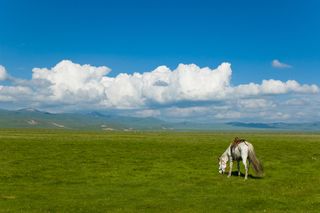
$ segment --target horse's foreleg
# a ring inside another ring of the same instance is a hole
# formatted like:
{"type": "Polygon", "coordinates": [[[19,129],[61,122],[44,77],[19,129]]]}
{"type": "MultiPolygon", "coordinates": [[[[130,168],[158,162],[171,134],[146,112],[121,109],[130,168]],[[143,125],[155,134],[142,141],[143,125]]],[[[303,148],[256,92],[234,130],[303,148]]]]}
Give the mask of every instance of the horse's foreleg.
{"type": "Polygon", "coordinates": [[[240,170],[240,161],[237,161],[238,175],[239,177],[241,175],[240,170]]]}
{"type": "Polygon", "coordinates": [[[229,168],[230,166],[229,171],[228,177],[230,177],[232,173],[232,171],[233,161],[231,157],[230,161],[230,165],[229,168]]]}

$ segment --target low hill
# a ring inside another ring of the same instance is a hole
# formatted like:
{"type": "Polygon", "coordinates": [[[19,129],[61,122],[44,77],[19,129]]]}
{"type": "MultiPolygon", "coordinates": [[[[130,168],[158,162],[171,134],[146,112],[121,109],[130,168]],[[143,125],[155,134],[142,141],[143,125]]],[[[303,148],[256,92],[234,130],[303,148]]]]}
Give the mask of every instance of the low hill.
{"type": "Polygon", "coordinates": [[[279,130],[294,131],[320,131],[320,122],[308,123],[249,123],[239,122],[217,123],[203,123],[186,121],[182,122],[170,122],[151,117],[142,118],[138,117],[121,116],[101,113],[96,111],[88,113],[50,113],[31,108],[27,108],[13,111],[7,110],[0,110],[0,128],[41,128],[64,129],[87,130],[123,131],[143,130],[152,131],[199,131],[222,130],[252,130],[275,131],[279,130]]]}

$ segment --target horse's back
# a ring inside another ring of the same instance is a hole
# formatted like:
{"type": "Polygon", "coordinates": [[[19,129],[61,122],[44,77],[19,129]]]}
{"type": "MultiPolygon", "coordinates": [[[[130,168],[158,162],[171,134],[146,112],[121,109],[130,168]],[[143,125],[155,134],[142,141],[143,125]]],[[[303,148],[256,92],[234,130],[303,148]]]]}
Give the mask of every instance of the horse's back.
{"type": "Polygon", "coordinates": [[[241,160],[239,159],[247,158],[248,157],[248,153],[252,146],[252,144],[246,141],[243,141],[233,148],[233,151],[230,144],[230,150],[231,154],[235,161],[236,160],[241,160]]]}

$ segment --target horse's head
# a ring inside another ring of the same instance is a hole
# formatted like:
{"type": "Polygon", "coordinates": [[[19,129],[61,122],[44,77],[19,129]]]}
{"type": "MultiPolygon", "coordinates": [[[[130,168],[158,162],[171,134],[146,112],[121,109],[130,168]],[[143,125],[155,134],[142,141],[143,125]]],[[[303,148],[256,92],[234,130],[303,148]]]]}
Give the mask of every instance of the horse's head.
{"type": "Polygon", "coordinates": [[[224,173],[227,165],[227,161],[223,158],[221,157],[217,159],[219,160],[219,173],[222,174],[224,173]]]}

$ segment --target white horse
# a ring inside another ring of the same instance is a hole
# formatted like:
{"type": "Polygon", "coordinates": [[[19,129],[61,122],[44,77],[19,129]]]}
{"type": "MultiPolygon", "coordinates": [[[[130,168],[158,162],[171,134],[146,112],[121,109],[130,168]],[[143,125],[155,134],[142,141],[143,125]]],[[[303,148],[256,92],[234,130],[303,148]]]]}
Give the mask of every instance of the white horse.
{"type": "Polygon", "coordinates": [[[245,179],[247,179],[248,173],[248,169],[251,163],[255,172],[259,176],[263,174],[263,170],[262,166],[256,156],[252,144],[244,140],[241,140],[237,142],[239,143],[232,143],[221,156],[219,159],[219,173],[222,174],[224,173],[227,165],[228,160],[230,163],[230,165],[228,177],[230,177],[232,172],[233,161],[236,160],[237,162],[238,172],[238,176],[240,176],[240,166],[239,161],[240,163],[241,159],[245,167],[245,179]],[[249,162],[249,163],[248,167],[247,165],[247,158],[249,162]]]}

